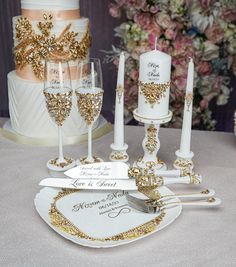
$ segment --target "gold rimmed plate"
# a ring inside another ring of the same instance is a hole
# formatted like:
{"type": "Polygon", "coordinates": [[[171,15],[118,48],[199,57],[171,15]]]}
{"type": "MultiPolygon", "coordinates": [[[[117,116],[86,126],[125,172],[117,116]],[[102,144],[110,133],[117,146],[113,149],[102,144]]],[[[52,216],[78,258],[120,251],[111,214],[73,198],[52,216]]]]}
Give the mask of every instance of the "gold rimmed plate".
{"type": "MultiPolygon", "coordinates": [[[[106,192],[100,191],[64,190],[45,187],[37,194],[34,201],[36,209],[39,214],[46,223],[60,235],[73,242],[80,245],[99,248],[111,247],[126,244],[135,241],[150,235],[162,229],[174,221],[181,213],[181,206],[177,206],[166,210],[158,214],[149,214],[140,212],[131,208],[126,199],[128,192],[122,191],[112,191],[106,192]]],[[[174,193],[166,187],[162,187],[159,191],[161,195],[169,195],[174,193]]],[[[146,197],[137,191],[134,196],[141,198],[146,197]]],[[[169,201],[179,201],[175,198],[169,201]]]]}

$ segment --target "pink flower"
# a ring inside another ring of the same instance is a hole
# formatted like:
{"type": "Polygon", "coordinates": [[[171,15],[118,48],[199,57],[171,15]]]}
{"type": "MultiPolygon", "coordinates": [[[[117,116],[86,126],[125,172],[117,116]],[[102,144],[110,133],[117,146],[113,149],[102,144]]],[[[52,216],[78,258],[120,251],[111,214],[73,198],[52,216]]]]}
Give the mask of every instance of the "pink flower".
{"type": "Polygon", "coordinates": [[[132,8],[140,9],[144,7],[146,4],[146,0],[128,0],[126,1],[127,7],[132,8]]]}
{"type": "Polygon", "coordinates": [[[230,22],[235,22],[236,20],[236,9],[229,8],[225,8],[222,12],[221,16],[225,21],[230,22]]]}
{"type": "Polygon", "coordinates": [[[130,74],[130,78],[134,80],[137,80],[139,76],[139,72],[137,70],[133,69],[130,74]]]}
{"type": "Polygon", "coordinates": [[[213,43],[216,44],[214,43],[219,43],[223,40],[224,36],[224,31],[220,26],[220,25],[216,23],[215,22],[212,26],[207,28],[205,32],[206,37],[213,43]]]}
{"type": "Polygon", "coordinates": [[[177,57],[193,57],[194,53],[193,42],[191,38],[190,37],[179,34],[178,35],[173,43],[173,48],[174,48],[172,52],[172,56],[177,57]]]}
{"type": "Polygon", "coordinates": [[[166,39],[173,40],[176,38],[177,32],[174,30],[170,29],[166,29],[165,33],[164,34],[166,38],[166,39]]]}
{"type": "Polygon", "coordinates": [[[160,28],[158,33],[157,29],[158,31],[158,28],[156,28],[152,31],[153,32],[149,34],[149,46],[151,49],[155,49],[155,42],[157,37],[157,42],[161,34],[160,28]]]}
{"type": "Polygon", "coordinates": [[[164,29],[168,29],[166,28],[173,29],[174,29],[176,25],[175,24],[171,19],[169,15],[165,13],[161,12],[156,14],[156,20],[157,24],[158,24],[164,29]]]}
{"type": "Polygon", "coordinates": [[[136,13],[134,16],[134,20],[142,29],[146,30],[150,33],[152,33],[156,35],[159,38],[161,34],[161,29],[159,25],[157,24],[153,18],[153,16],[149,13],[136,13]]]}
{"type": "Polygon", "coordinates": [[[168,40],[159,39],[157,42],[157,49],[163,52],[167,53],[170,45],[168,40]]]}
{"type": "Polygon", "coordinates": [[[214,1],[215,0],[199,0],[200,4],[203,8],[209,8],[210,6],[214,1]]]}
{"type": "Polygon", "coordinates": [[[121,16],[121,12],[119,7],[115,4],[111,4],[113,3],[109,4],[109,12],[111,16],[116,18],[121,16]]]}
{"type": "Polygon", "coordinates": [[[140,25],[140,27],[146,30],[148,30],[151,26],[149,25],[152,25],[153,20],[151,14],[147,13],[137,13],[136,15],[135,13],[134,20],[135,22],[140,25]]]}
{"type": "Polygon", "coordinates": [[[185,92],[187,77],[187,67],[186,63],[185,65],[180,65],[176,66],[175,70],[172,73],[172,78],[171,76],[172,84],[172,85],[175,89],[174,93],[176,97],[176,98],[180,98],[184,96],[185,92]]]}
{"type": "Polygon", "coordinates": [[[212,65],[208,62],[204,61],[200,61],[199,63],[198,61],[197,68],[197,72],[201,75],[210,75],[212,71],[212,65]]]}

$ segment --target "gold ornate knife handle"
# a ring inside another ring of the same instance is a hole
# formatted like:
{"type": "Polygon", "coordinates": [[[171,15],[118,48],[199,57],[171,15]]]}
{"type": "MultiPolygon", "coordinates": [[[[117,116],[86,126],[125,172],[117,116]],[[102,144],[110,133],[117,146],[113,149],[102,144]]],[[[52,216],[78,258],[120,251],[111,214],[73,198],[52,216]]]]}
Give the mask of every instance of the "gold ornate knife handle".
{"type": "Polygon", "coordinates": [[[202,179],[200,175],[196,174],[191,175],[183,177],[178,178],[166,177],[157,176],[154,174],[144,174],[146,175],[142,175],[135,177],[136,181],[136,184],[139,190],[143,190],[145,189],[152,190],[165,185],[174,184],[200,184],[202,179]]]}

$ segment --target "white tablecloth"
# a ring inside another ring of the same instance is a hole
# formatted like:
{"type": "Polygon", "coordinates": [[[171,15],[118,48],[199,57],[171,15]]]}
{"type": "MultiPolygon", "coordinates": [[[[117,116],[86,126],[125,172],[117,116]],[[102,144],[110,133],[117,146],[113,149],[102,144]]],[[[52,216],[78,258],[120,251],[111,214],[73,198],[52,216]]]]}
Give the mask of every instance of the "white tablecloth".
{"type": "MultiPolygon", "coordinates": [[[[107,249],[92,249],[79,246],[64,239],[47,226],[39,216],[34,207],[33,201],[36,194],[40,189],[38,185],[39,181],[48,175],[45,164],[48,159],[57,154],[57,148],[35,147],[17,144],[0,137],[0,150],[1,154],[0,165],[1,174],[0,179],[1,184],[0,199],[0,266],[22,267],[45,266],[78,266],[82,267],[91,266],[133,266],[137,267],[166,266],[236,266],[236,138],[233,134],[227,133],[193,131],[192,144],[192,149],[195,154],[194,160],[195,170],[203,175],[203,183],[201,187],[180,186],[170,187],[176,192],[199,190],[203,188],[212,188],[216,190],[218,196],[222,198],[222,206],[218,209],[204,209],[184,208],[179,218],[171,225],[151,236],[125,246],[107,249]]],[[[168,163],[170,168],[175,157],[174,153],[178,147],[180,138],[180,131],[175,129],[161,129],[160,138],[161,142],[160,157],[168,163]]],[[[143,127],[125,127],[126,133],[126,141],[129,146],[128,152],[132,161],[142,155],[141,142],[143,135],[143,127]]],[[[94,153],[107,159],[110,152],[109,146],[113,138],[112,133],[94,141],[94,153]]],[[[65,147],[67,154],[77,158],[86,153],[86,144],[65,147]]]]}

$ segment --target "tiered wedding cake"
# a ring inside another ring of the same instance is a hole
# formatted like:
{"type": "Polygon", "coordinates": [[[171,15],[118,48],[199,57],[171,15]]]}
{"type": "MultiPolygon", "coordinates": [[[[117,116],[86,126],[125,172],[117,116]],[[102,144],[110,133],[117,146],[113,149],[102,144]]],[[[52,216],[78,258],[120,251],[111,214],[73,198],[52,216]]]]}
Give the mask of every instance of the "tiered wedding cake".
{"type": "MultiPolygon", "coordinates": [[[[78,61],[87,58],[90,44],[89,25],[89,20],[86,18],[80,18],[79,0],[42,0],[38,1],[32,0],[21,0],[22,16],[13,17],[14,54],[15,56],[16,69],[8,74],[9,110],[12,129],[17,133],[27,137],[44,138],[57,136],[57,126],[53,123],[48,114],[43,93],[44,88],[43,83],[44,59],[51,56],[63,56],[70,59],[72,85],[75,86],[75,67],[78,61]]],[[[81,135],[86,132],[86,124],[80,116],[77,109],[75,95],[73,101],[74,101],[70,117],[65,122],[63,126],[64,135],[68,137],[81,135]]]]}

